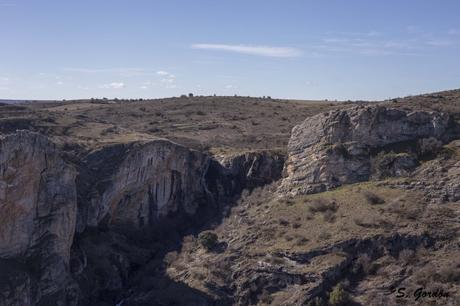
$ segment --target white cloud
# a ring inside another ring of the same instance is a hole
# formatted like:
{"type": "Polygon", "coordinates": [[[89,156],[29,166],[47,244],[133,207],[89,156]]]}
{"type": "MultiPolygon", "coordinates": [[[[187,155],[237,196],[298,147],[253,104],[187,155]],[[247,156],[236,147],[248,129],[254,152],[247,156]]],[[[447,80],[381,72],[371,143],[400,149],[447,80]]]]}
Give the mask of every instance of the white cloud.
{"type": "Polygon", "coordinates": [[[193,44],[191,47],[194,49],[212,50],[221,51],[225,51],[243,54],[256,55],[260,56],[273,57],[296,57],[301,55],[302,53],[299,49],[287,47],[260,46],[240,45],[216,44],[193,44]]]}
{"type": "Polygon", "coordinates": [[[139,68],[122,68],[124,67],[118,68],[85,68],[71,67],[62,68],[63,71],[70,72],[89,74],[116,74],[120,76],[126,77],[147,76],[151,76],[156,74],[156,72],[152,70],[145,69],[139,68]]]}
{"type": "Polygon", "coordinates": [[[230,85],[226,85],[225,88],[228,89],[236,89],[237,87],[237,86],[229,84],[230,85]]]}
{"type": "Polygon", "coordinates": [[[426,44],[431,46],[438,47],[446,47],[454,45],[454,42],[449,40],[430,40],[426,42],[426,44]]]}
{"type": "Polygon", "coordinates": [[[61,81],[59,81],[55,83],[59,86],[62,86],[64,83],[61,81]]]}
{"type": "Polygon", "coordinates": [[[121,89],[125,87],[125,84],[122,82],[111,82],[113,83],[101,85],[100,88],[109,89],[121,89]]]}
{"type": "Polygon", "coordinates": [[[169,73],[165,71],[160,71],[162,70],[156,72],[156,73],[161,76],[165,76],[169,75],[169,73]]]}
{"type": "Polygon", "coordinates": [[[176,79],[175,75],[165,71],[157,71],[157,75],[161,76],[160,83],[165,84],[165,88],[169,89],[172,88],[176,88],[175,81],[176,83],[176,79]]]}
{"type": "Polygon", "coordinates": [[[174,83],[175,81],[175,79],[173,78],[165,78],[161,79],[161,82],[164,83],[174,83]]]}

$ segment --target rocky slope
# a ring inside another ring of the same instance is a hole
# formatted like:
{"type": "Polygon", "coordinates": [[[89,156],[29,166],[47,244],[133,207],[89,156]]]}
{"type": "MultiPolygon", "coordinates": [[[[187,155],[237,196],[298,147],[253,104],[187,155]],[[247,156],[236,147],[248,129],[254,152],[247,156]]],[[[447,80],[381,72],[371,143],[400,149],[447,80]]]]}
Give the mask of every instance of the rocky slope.
{"type": "MultiPolygon", "coordinates": [[[[0,287],[0,305],[298,305],[326,303],[338,284],[344,288],[350,303],[369,305],[411,304],[412,299],[396,300],[390,288],[404,285],[408,288],[421,284],[426,287],[435,286],[450,292],[454,299],[442,300],[443,305],[452,305],[457,296],[460,264],[454,261],[460,254],[457,242],[460,190],[459,172],[460,158],[458,114],[454,111],[415,110],[393,101],[379,105],[342,105],[339,109],[316,115],[319,106],[301,123],[293,129],[286,156],[277,144],[275,152],[263,141],[252,149],[250,139],[245,139],[243,152],[211,149],[206,153],[175,142],[131,130],[107,131],[109,141],[94,144],[96,138],[89,131],[100,123],[71,123],[67,127],[55,115],[46,122],[50,106],[39,107],[35,117],[10,119],[9,115],[31,116],[25,106],[8,107],[8,115],[0,122],[0,204],[0,287]],[[85,129],[84,140],[65,136],[67,129],[85,129]],[[18,121],[21,127],[42,132],[14,131],[18,121]],[[432,265],[430,272],[423,267],[428,261],[432,265]],[[50,139],[59,143],[59,149],[50,139]]],[[[70,112],[78,112],[78,121],[92,115],[123,108],[122,103],[100,109],[93,103],[69,103],[70,112]]],[[[279,111],[283,103],[278,102],[263,107],[279,111]]],[[[142,101],[145,106],[136,116],[136,122],[151,106],[142,101]]],[[[51,105],[53,114],[60,114],[61,105],[51,105]]],[[[195,102],[184,99],[184,106],[196,107],[195,102]]],[[[214,143],[229,144],[228,139],[220,139],[214,143]]],[[[211,108],[214,101],[206,98],[211,108]]],[[[339,107],[328,105],[325,110],[339,107]]]]}

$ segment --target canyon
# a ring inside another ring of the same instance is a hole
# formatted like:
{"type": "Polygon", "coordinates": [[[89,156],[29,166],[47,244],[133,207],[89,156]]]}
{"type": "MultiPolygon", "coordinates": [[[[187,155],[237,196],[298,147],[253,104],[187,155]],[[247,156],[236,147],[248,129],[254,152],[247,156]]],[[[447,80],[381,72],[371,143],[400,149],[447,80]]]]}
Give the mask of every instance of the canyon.
{"type": "Polygon", "coordinates": [[[234,97],[197,97],[140,101],[74,101],[0,105],[0,275],[0,305],[319,305],[330,304],[334,289],[346,292],[348,300],[359,305],[382,305],[411,304],[411,300],[397,300],[390,290],[396,286],[431,285],[450,293],[451,298],[442,305],[454,305],[458,300],[460,269],[458,240],[460,187],[460,90],[379,102],[306,102],[234,97]],[[204,233],[214,233],[216,241],[206,240],[204,233]]]}

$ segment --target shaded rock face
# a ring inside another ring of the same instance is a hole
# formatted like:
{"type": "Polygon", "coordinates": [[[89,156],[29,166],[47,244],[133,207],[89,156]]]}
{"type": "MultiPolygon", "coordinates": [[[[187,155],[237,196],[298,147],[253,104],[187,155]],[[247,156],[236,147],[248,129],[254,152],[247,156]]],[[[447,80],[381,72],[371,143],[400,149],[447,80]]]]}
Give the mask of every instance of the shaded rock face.
{"type": "Polygon", "coordinates": [[[409,175],[419,164],[418,160],[414,155],[406,153],[401,153],[397,154],[392,152],[385,154],[382,151],[382,154],[378,154],[373,160],[372,165],[373,163],[373,176],[377,179],[383,179],[388,177],[405,176],[409,175]]]}
{"type": "Polygon", "coordinates": [[[68,280],[68,266],[71,244],[74,236],[76,217],[76,205],[75,170],[62,160],[56,147],[43,136],[38,134],[24,131],[20,131],[0,138],[0,271],[11,271],[3,275],[12,282],[6,284],[8,288],[1,285],[0,292],[8,294],[0,295],[0,305],[4,304],[17,305],[30,301],[37,301],[46,296],[54,294],[62,288],[68,280]],[[19,269],[13,269],[11,262],[16,263],[19,269]]]}
{"type": "MultiPolygon", "coordinates": [[[[372,173],[371,156],[382,150],[387,150],[393,146],[410,145],[420,139],[432,137],[442,139],[450,123],[448,114],[432,112],[410,112],[378,106],[360,106],[349,109],[332,111],[308,118],[301,124],[294,127],[288,146],[288,157],[285,167],[285,178],[279,190],[296,194],[301,194],[319,192],[344,184],[368,180],[372,173]]],[[[400,159],[398,163],[408,165],[409,161],[400,159]]]]}
{"type": "Polygon", "coordinates": [[[226,157],[221,160],[222,166],[228,169],[235,182],[236,182],[243,188],[248,188],[250,189],[270,183],[279,179],[281,176],[284,163],[284,156],[280,153],[265,151],[261,151],[259,152],[248,152],[241,154],[226,157]]]}
{"type": "Polygon", "coordinates": [[[169,215],[182,213],[193,215],[201,205],[210,199],[204,179],[210,160],[208,156],[197,151],[190,150],[182,146],[166,140],[155,140],[147,143],[138,143],[118,145],[100,150],[89,155],[83,163],[84,167],[77,180],[78,184],[79,202],[78,231],[82,231],[87,226],[96,227],[102,225],[128,225],[132,228],[139,228],[149,225],[153,225],[159,220],[169,215]]]}

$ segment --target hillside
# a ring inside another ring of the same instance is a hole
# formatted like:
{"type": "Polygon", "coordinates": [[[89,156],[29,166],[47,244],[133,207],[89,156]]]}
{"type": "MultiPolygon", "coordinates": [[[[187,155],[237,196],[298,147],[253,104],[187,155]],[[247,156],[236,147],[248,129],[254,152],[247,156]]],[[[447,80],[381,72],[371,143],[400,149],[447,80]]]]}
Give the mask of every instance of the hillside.
{"type": "Polygon", "coordinates": [[[460,249],[458,243],[460,222],[460,89],[378,102],[297,101],[238,97],[190,97],[135,101],[82,100],[78,101],[25,103],[0,106],[0,274],[0,305],[419,305],[455,305],[460,298],[460,249]]]}

